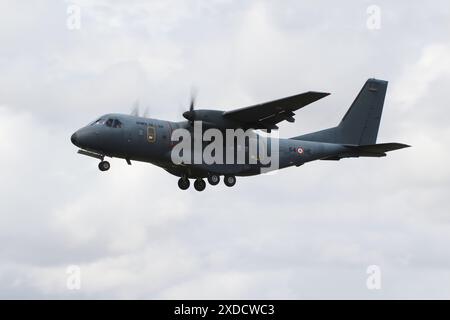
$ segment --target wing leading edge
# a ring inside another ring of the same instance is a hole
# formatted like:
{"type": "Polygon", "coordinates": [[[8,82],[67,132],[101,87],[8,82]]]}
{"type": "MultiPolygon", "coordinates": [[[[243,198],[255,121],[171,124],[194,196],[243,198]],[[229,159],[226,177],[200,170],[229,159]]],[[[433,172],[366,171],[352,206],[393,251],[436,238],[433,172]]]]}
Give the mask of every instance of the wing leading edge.
{"type": "Polygon", "coordinates": [[[290,122],[294,122],[294,111],[299,109],[311,103],[321,99],[329,95],[329,93],[317,92],[311,91],[281,99],[276,100],[230,111],[224,112],[223,116],[237,122],[244,123],[247,127],[251,127],[257,129],[277,129],[276,123],[286,120],[290,122]]]}

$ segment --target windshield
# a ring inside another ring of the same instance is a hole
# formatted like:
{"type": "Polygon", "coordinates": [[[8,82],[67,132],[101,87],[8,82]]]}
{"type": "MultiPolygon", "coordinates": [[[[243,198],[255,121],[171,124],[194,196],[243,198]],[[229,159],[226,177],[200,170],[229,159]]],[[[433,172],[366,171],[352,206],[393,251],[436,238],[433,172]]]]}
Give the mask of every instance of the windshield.
{"type": "Polygon", "coordinates": [[[117,119],[113,118],[101,118],[91,123],[90,126],[97,126],[95,125],[104,126],[102,125],[112,128],[122,128],[123,126],[122,122],[117,119]]]}
{"type": "Polygon", "coordinates": [[[105,123],[105,119],[103,118],[101,118],[91,123],[90,126],[97,125],[103,125],[105,123]]]}

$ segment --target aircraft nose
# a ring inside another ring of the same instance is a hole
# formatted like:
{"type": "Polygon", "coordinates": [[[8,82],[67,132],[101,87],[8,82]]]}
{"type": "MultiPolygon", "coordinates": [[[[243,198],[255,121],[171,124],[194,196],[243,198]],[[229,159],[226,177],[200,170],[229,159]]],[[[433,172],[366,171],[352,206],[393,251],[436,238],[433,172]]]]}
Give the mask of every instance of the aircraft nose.
{"type": "Polygon", "coordinates": [[[78,146],[78,138],[77,133],[74,133],[71,137],[71,142],[76,146],[78,146]]]}

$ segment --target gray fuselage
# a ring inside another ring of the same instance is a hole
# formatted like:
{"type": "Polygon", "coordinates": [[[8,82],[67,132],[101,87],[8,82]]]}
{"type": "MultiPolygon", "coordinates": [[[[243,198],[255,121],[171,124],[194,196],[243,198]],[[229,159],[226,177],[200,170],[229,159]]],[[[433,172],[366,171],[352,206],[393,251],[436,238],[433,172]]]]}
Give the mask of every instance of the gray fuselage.
{"type": "MultiPolygon", "coordinates": [[[[220,175],[248,176],[260,174],[263,167],[266,171],[271,170],[267,164],[263,164],[258,161],[252,164],[247,161],[243,163],[225,164],[208,164],[204,163],[196,164],[175,164],[172,160],[171,155],[175,142],[171,140],[173,131],[181,128],[192,131],[189,121],[173,122],[121,114],[108,114],[91,124],[77,131],[72,137],[72,142],[80,148],[99,155],[126,159],[130,161],[138,161],[147,162],[163,168],[176,176],[186,176],[190,178],[203,178],[213,173],[220,175]],[[110,126],[105,124],[109,121],[110,126]]],[[[316,142],[288,139],[275,139],[268,146],[272,157],[278,156],[278,164],[274,169],[280,169],[292,166],[299,166],[307,162],[328,157],[345,152],[348,148],[340,144],[316,142]],[[278,145],[276,149],[271,144],[278,145]]]]}

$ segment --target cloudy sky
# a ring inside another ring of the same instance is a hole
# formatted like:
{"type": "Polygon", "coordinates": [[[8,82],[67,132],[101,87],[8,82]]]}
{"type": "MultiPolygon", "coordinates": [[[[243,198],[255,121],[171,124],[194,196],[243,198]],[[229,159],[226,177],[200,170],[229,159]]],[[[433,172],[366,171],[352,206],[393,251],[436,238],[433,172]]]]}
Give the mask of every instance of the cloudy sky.
{"type": "Polygon", "coordinates": [[[80,0],[76,2],[0,0],[0,298],[105,298],[174,299],[259,298],[275,299],[344,298],[450,298],[450,153],[449,102],[450,71],[450,6],[448,1],[346,1],[338,5],[333,1],[271,1],[191,0],[137,1],[80,0]],[[129,168],[123,160],[113,159],[109,173],[98,172],[96,160],[76,155],[77,150],[70,142],[70,135],[99,115],[112,112],[129,113],[136,99],[156,118],[182,120],[181,113],[187,108],[191,86],[198,89],[198,107],[228,110],[311,90],[331,92],[330,96],[297,112],[296,123],[282,123],[279,136],[288,137],[336,125],[367,78],[374,77],[390,80],[378,142],[403,142],[413,146],[380,159],[361,158],[330,162],[320,161],[268,175],[239,179],[235,187],[209,187],[203,192],[178,190],[177,178],[154,166],[138,162],[129,168]],[[367,267],[376,264],[381,272],[381,290],[367,289],[367,267]],[[67,285],[69,265],[81,269],[81,288],[70,291],[67,285]]]}

